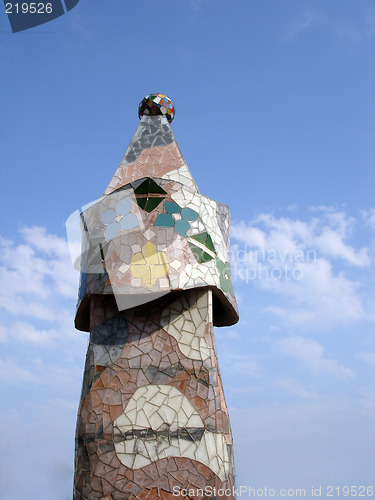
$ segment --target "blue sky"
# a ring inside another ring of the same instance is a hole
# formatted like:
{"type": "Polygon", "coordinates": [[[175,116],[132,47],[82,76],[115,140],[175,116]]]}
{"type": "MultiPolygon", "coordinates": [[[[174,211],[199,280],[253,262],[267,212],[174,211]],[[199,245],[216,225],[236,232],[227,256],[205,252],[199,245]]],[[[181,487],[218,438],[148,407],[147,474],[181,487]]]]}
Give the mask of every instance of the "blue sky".
{"type": "Polygon", "coordinates": [[[63,17],[28,31],[12,34],[5,13],[0,15],[1,94],[1,279],[0,371],[2,376],[3,484],[4,499],[64,500],[71,498],[75,423],[88,336],[73,329],[78,277],[69,262],[64,223],[73,211],[100,196],[114,173],[138,124],[137,105],[144,95],[157,91],[166,93],[175,103],[176,115],[172,127],[183,154],[202,193],[230,205],[232,220],[232,250],[241,322],[230,328],[216,329],[217,346],[235,442],[237,484],[263,488],[306,488],[306,498],[313,487],[332,485],[371,485],[374,477],[374,378],[375,372],[374,311],[375,214],[374,195],[374,90],[375,7],[370,0],[240,0],[229,3],[221,0],[109,0],[83,0],[63,17]]]}

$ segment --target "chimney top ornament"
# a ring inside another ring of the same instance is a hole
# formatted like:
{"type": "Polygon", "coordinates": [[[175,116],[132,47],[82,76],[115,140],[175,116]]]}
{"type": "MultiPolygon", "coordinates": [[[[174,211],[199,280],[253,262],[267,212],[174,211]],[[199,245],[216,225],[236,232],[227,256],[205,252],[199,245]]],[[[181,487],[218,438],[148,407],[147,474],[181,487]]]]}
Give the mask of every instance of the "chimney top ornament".
{"type": "Polygon", "coordinates": [[[165,95],[161,93],[153,93],[148,95],[143,98],[139,105],[138,112],[139,120],[145,115],[149,115],[154,116],[159,115],[163,115],[167,117],[169,124],[174,120],[175,110],[173,102],[165,95]]]}

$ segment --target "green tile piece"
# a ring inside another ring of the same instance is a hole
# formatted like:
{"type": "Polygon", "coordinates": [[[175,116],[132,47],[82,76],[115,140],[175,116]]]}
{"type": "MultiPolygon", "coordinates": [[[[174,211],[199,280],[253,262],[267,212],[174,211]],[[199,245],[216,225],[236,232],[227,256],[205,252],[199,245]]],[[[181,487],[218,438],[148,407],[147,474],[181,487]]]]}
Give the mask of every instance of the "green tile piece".
{"type": "Polygon", "coordinates": [[[192,252],[198,263],[204,263],[209,261],[213,259],[213,257],[205,252],[204,251],[203,249],[190,242],[189,241],[189,245],[192,251],[192,252]]]}
{"type": "Polygon", "coordinates": [[[148,199],[146,198],[136,198],[136,199],[138,206],[145,210],[145,207],[148,199]]]}
{"type": "Polygon", "coordinates": [[[204,232],[199,234],[191,236],[191,238],[192,238],[206,246],[206,247],[214,253],[216,254],[216,251],[210,235],[206,232],[204,232]]]}
{"type": "Polygon", "coordinates": [[[217,257],[216,262],[216,264],[218,269],[220,273],[220,274],[224,274],[225,266],[224,262],[223,262],[219,259],[217,257]]]}
{"type": "Polygon", "coordinates": [[[202,263],[207,262],[213,260],[214,257],[210,255],[205,252],[203,252],[202,259],[202,263]]]}
{"type": "Polygon", "coordinates": [[[220,277],[220,285],[222,289],[224,292],[228,292],[229,290],[229,280],[227,279],[221,274],[220,277]]]}
{"type": "Polygon", "coordinates": [[[201,248],[197,246],[190,242],[189,241],[189,245],[193,254],[199,264],[200,263],[202,262],[202,256],[204,252],[201,248]]]}
{"type": "Polygon", "coordinates": [[[148,194],[149,192],[149,183],[150,179],[147,179],[139,185],[135,190],[134,188],[134,192],[136,195],[143,194],[148,194]]]}
{"type": "Polygon", "coordinates": [[[166,195],[168,193],[158,185],[153,179],[149,178],[148,178],[138,186],[133,192],[137,195],[148,194],[152,193],[153,194],[162,194],[166,195]]]}
{"type": "Polygon", "coordinates": [[[191,236],[192,238],[201,243],[205,245],[206,245],[206,242],[208,234],[207,232],[204,232],[199,234],[191,236]]]}
{"type": "Polygon", "coordinates": [[[157,197],[153,198],[147,198],[147,202],[145,207],[144,210],[149,213],[153,211],[163,200],[163,198],[161,197],[157,197]]]}
{"type": "Polygon", "coordinates": [[[224,272],[227,277],[231,278],[231,268],[229,263],[226,263],[224,272]]]}
{"type": "Polygon", "coordinates": [[[216,254],[215,248],[210,235],[207,235],[206,244],[207,248],[216,254]]]}
{"type": "Polygon", "coordinates": [[[234,291],[233,285],[231,279],[229,279],[228,282],[229,292],[233,297],[235,296],[234,291]]]}
{"type": "Polygon", "coordinates": [[[153,193],[162,194],[166,195],[168,193],[160,187],[153,179],[150,179],[149,186],[149,193],[153,193]]]}

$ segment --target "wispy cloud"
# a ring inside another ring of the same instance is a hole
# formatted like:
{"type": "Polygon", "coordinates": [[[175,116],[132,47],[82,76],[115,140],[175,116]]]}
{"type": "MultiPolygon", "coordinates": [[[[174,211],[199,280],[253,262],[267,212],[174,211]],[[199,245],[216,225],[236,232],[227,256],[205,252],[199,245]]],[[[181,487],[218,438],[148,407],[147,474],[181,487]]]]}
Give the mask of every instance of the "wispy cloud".
{"type": "Polygon", "coordinates": [[[32,324],[22,321],[18,321],[12,324],[12,337],[24,343],[30,343],[43,344],[44,347],[48,347],[48,344],[59,337],[59,332],[55,328],[45,329],[39,329],[35,328],[32,324]]]}
{"type": "Polygon", "coordinates": [[[296,336],[292,337],[289,337],[276,342],[275,346],[282,354],[295,358],[301,362],[310,370],[315,374],[332,375],[344,379],[353,375],[352,371],[339,364],[333,359],[324,358],[324,347],[314,340],[296,336]]]}
{"type": "Polygon", "coordinates": [[[366,225],[370,227],[371,229],[375,230],[375,208],[373,208],[371,209],[362,211],[362,215],[365,221],[366,225]]]}
{"type": "MultiPolygon", "coordinates": [[[[6,320],[0,330],[0,340],[5,353],[0,360],[0,374],[6,396],[7,414],[3,416],[9,436],[4,436],[7,450],[2,467],[12,479],[22,470],[29,474],[27,484],[21,492],[26,497],[31,484],[34,492],[41,488],[37,470],[45,470],[43,477],[62,476],[67,498],[71,489],[72,469],[64,469],[73,461],[76,412],[83,371],[87,336],[74,330],[73,322],[77,275],[72,266],[64,239],[52,235],[42,228],[23,228],[20,242],[1,240],[1,266],[13,282],[8,285],[8,296],[3,293],[1,306],[6,320]],[[60,285],[65,278],[66,290],[60,285]],[[18,452],[21,446],[23,451],[21,458],[18,452]],[[24,447],[25,440],[32,445],[24,447]]],[[[244,321],[235,328],[218,330],[216,334],[220,365],[231,410],[232,427],[235,433],[237,466],[242,478],[247,478],[251,459],[254,467],[263,458],[264,481],[269,481],[270,470],[279,470],[269,462],[276,454],[277,460],[290,466],[290,459],[298,456],[294,464],[297,468],[303,456],[308,462],[312,446],[319,458],[309,468],[316,467],[327,448],[327,438],[333,448],[343,442],[343,436],[354,435],[350,430],[360,428],[364,437],[356,435],[351,450],[358,449],[358,455],[366,448],[373,407],[370,397],[366,402],[350,399],[344,404],[337,400],[333,402],[329,390],[322,395],[328,376],[334,385],[345,388],[352,371],[338,361],[339,355],[315,340],[279,331],[265,333],[263,320],[256,319],[250,333],[244,321]],[[307,369],[298,370],[301,376],[294,374],[294,363],[307,369]],[[308,452],[301,455],[299,451],[303,445],[308,452]],[[291,443],[296,450],[295,454],[290,452],[291,443]],[[236,409],[243,404],[244,410],[236,409]]],[[[297,325],[312,324],[318,313],[324,323],[332,314],[335,320],[362,317],[363,309],[357,285],[336,268],[337,264],[359,272],[368,267],[366,253],[350,242],[356,220],[333,211],[320,209],[310,221],[298,220],[294,210],[295,218],[283,218],[270,214],[262,214],[254,220],[235,225],[237,247],[267,251],[278,249],[283,251],[268,265],[273,266],[288,260],[286,252],[302,251],[304,256],[324,234],[323,227],[329,228],[338,240],[325,249],[321,243],[318,257],[310,262],[294,262],[304,273],[303,280],[260,283],[258,290],[272,293],[274,297],[286,297],[288,305],[275,302],[269,309],[277,325],[292,321],[297,325]]],[[[372,366],[373,354],[357,347],[357,366],[362,362],[372,366]]],[[[243,292],[243,312],[250,308],[251,294],[243,292]]],[[[51,496],[47,479],[43,486],[49,498],[62,498],[60,489],[51,496]]],[[[13,491],[14,481],[7,488],[2,485],[2,492],[13,491]]],[[[266,295],[259,310],[264,309],[270,295],[266,295]]],[[[285,486],[285,470],[278,480],[285,486]]],[[[289,482],[294,485],[300,471],[289,482]]],[[[340,465],[351,462],[345,457],[340,465]]]]}
{"type": "Polygon", "coordinates": [[[4,360],[0,359],[0,379],[3,386],[26,384],[24,383],[30,384],[34,383],[38,381],[38,377],[30,370],[23,367],[17,365],[15,361],[11,359],[4,360]]]}
{"type": "Polygon", "coordinates": [[[268,251],[272,249],[279,252],[278,256],[287,252],[295,254],[299,251],[309,249],[319,251],[324,255],[343,260],[355,266],[364,267],[371,264],[368,254],[368,247],[357,250],[344,242],[350,235],[354,220],[343,212],[337,212],[329,211],[325,208],[320,207],[321,215],[306,222],[296,219],[277,217],[270,213],[261,213],[249,223],[241,222],[232,226],[232,236],[237,240],[259,249],[268,251]]]}
{"type": "Polygon", "coordinates": [[[249,222],[242,221],[232,226],[233,246],[232,255],[235,281],[244,282],[265,292],[272,292],[273,296],[272,303],[265,307],[266,311],[289,323],[297,325],[324,323],[330,326],[334,323],[340,324],[359,320],[369,314],[364,308],[359,273],[361,269],[369,268],[372,264],[367,247],[358,248],[349,242],[355,229],[356,220],[341,211],[336,211],[329,207],[316,207],[310,220],[305,221],[289,217],[278,217],[271,213],[262,213],[249,222]],[[288,305],[276,301],[275,294],[288,301],[288,305]]]}
{"type": "Polygon", "coordinates": [[[32,357],[26,360],[22,359],[17,360],[9,356],[0,360],[0,378],[2,386],[8,389],[14,386],[20,386],[23,392],[25,388],[24,384],[33,384],[35,388],[40,387],[47,388],[58,394],[62,393],[61,388],[70,386],[75,389],[81,382],[82,371],[80,366],[72,366],[71,363],[63,363],[63,359],[55,357],[54,359],[55,363],[51,363],[44,359],[32,357]]]}
{"type": "Polygon", "coordinates": [[[349,19],[339,19],[330,21],[330,25],[336,36],[341,39],[354,43],[360,43],[375,36],[375,10],[372,6],[368,11],[364,12],[363,17],[356,22],[349,19]]]}
{"type": "Polygon", "coordinates": [[[310,12],[304,12],[303,14],[291,21],[287,27],[287,39],[291,40],[295,39],[301,33],[309,29],[315,25],[320,25],[326,21],[325,18],[317,14],[310,12]]]}
{"type": "Polygon", "coordinates": [[[2,344],[2,356],[0,360],[0,376],[4,413],[1,417],[3,427],[10,431],[2,434],[2,447],[6,459],[2,460],[1,467],[4,472],[2,480],[1,491],[6,498],[21,497],[56,498],[70,498],[72,472],[71,466],[74,450],[74,427],[86,347],[86,336],[75,331],[73,324],[78,274],[73,268],[65,239],[50,234],[42,227],[29,227],[21,229],[19,241],[14,242],[4,238],[0,239],[0,261],[2,284],[0,288],[0,307],[2,315],[2,324],[0,328],[0,340],[2,344]],[[47,471],[43,476],[64,478],[54,494],[47,483],[40,488],[37,469],[47,471]],[[20,470],[27,479],[27,485],[15,485],[14,478],[18,477],[20,470]],[[22,445],[22,454],[18,452],[22,445]]]}
{"type": "Polygon", "coordinates": [[[301,36],[303,33],[313,29],[322,28],[329,34],[330,34],[337,40],[358,44],[375,36],[375,10],[372,5],[370,8],[358,9],[355,16],[349,17],[342,12],[332,11],[328,8],[319,12],[310,10],[299,13],[294,18],[286,27],[286,37],[290,42],[301,36]]]}
{"type": "Polygon", "coordinates": [[[0,300],[0,306],[12,314],[52,320],[54,314],[51,310],[51,305],[54,301],[55,294],[66,298],[75,299],[77,293],[78,275],[71,264],[68,246],[66,240],[53,235],[47,234],[46,229],[37,226],[21,229],[22,243],[16,244],[6,238],[0,238],[0,271],[1,275],[0,300]],[[46,304],[48,298],[48,307],[46,304]]]}
{"type": "Polygon", "coordinates": [[[287,378],[283,377],[275,380],[275,384],[278,389],[279,390],[287,394],[294,395],[300,398],[306,399],[315,399],[319,396],[317,391],[312,391],[308,390],[301,385],[298,381],[292,378],[287,378]]]}

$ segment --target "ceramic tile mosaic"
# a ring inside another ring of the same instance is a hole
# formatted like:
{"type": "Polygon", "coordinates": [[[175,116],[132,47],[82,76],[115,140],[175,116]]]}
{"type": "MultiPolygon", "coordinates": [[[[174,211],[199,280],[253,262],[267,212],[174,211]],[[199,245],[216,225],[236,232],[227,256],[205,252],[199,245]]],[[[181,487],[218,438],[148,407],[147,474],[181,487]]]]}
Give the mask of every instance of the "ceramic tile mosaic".
{"type": "MultiPolygon", "coordinates": [[[[82,239],[81,276],[76,318],[76,328],[90,332],[77,425],[74,494],[74,500],[157,498],[172,499],[175,487],[199,491],[207,486],[231,490],[234,485],[233,447],[228,413],[219,372],[212,326],[233,325],[238,319],[230,268],[229,239],[229,208],[201,195],[180,152],[170,127],[174,114],[173,103],[164,95],[154,94],[141,101],[139,114],[141,121],[121,163],[103,196],[81,212],[82,239]]],[[[198,494],[188,498],[205,498],[198,494]]],[[[229,492],[224,498],[234,498],[229,492]]]]}
{"type": "Polygon", "coordinates": [[[170,123],[174,120],[175,110],[173,103],[166,95],[159,93],[148,94],[139,104],[138,113],[140,119],[145,115],[163,115],[167,118],[170,123]]]}
{"type": "Polygon", "coordinates": [[[163,116],[144,115],[119,167],[102,198],[81,213],[81,220],[86,246],[81,258],[82,280],[76,318],[76,328],[88,331],[88,310],[91,295],[95,293],[114,294],[120,310],[154,299],[172,291],[208,286],[212,288],[217,305],[213,323],[217,326],[229,325],[237,322],[238,314],[230,273],[229,227],[230,219],[228,207],[200,194],[179,150],[167,119],[163,116]],[[153,247],[156,254],[163,257],[164,267],[151,266],[154,261],[140,258],[144,249],[153,247]],[[139,258],[139,266],[135,267],[133,258],[136,253],[139,258]],[[171,265],[175,261],[180,262],[181,266],[171,265]],[[152,279],[145,279],[145,275],[152,275],[152,279]],[[169,151],[165,159],[165,148],[169,151]]]}

